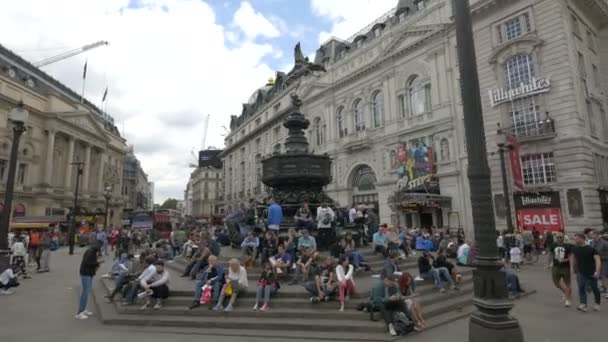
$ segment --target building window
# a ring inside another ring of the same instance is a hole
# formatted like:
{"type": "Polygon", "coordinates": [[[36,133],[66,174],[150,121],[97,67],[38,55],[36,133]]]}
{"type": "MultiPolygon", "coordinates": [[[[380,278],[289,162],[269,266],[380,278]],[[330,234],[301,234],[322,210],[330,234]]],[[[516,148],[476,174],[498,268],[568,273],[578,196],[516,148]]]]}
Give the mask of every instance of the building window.
{"type": "Polygon", "coordinates": [[[381,30],[380,28],[376,28],[374,31],[374,35],[377,39],[378,36],[379,38],[381,34],[381,30]]]}
{"type": "Polygon", "coordinates": [[[18,166],[17,177],[17,184],[23,185],[24,184],[25,184],[27,169],[27,164],[21,163],[18,166]]]}
{"type": "Polygon", "coordinates": [[[591,136],[597,137],[597,124],[598,124],[595,120],[595,115],[593,105],[591,101],[587,100],[586,101],[587,113],[591,136]]]}
{"type": "Polygon", "coordinates": [[[532,58],[528,55],[515,55],[506,61],[504,66],[505,70],[505,75],[507,83],[508,88],[512,89],[518,87],[522,84],[529,84],[534,76],[534,67],[532,63],[532,58]]]}
{"type": "Polygon", "coordinates": [[[553,159],[553,153],[544,153],[540,154],[528,155],[522,157],[522,172],[525,185],[535,185],[552,183],[556,181],[555,166],[553,159]]]}
{"type": "Polygon", "coordinates": [[[420,0],[417,2],[417,6],[418,10],[423,10],[426,6],[426,0],[420,0]]]}
{"type": "Polygon", "coordinates": [[[581,38],[580,29],[579,23],[577,17],[573,14],[571,14],[571,21],[573,33],[580,38],[581,38]]]}
{"type": "Polygon", "coordinates": [[[382,124],[382,120],[384,109],[383,95],[381,91],[376,91],[373,95],[371,101],[372,124],[374,128],[380,127],[382,124]]]}
{"type": "Polygon", "coordinates": [[[360,99],[357,99],[353,104],[353,112],[355,131],[357,132],[365,130],[365,124],[364,119],[363,112],[360,99]]]}
{"type": "Polygon", "coordinates": [[[593,76],[594,80],[594,84],[597,90],[600,90],[601,88],[601,81],[598,67],[596,65],[592,65],[593,76]]]}
{"type": "Polygon", "coordinates": [[[337,111],[336,116],[336,120],[339,138],[344,138],[347,134],[347,128],[345,124],[345,120],[343,112],[344,107],[340,107],[337,111]]]}
{"type": "Polygon", "coordinates": [[[582,78],[586,78],[586,71],[584,55],[582,53],[578,52],[578,69],[580,74],[582,78]]]}
{"type": "Polygon", "coordinates": [[[587,45],[590,50],[594,51],[596,50],[595,43],[595,39],[593,33],[589,30],[586,31],[587,41],[587,45]]]}
{"type": "Polygon", "coordinates": [[[0,183],[4,183],[5,181],[5,177],[7,170],[7,164],[8,166],[7,160],[1,159],[0,160],[0,183]]]}
{"type": "Polygon", "coordinates": [[[314,119],[313,127],[315,143],[318,147],[319,146],[323,145],[324,141],[324,133],[323,126],[321,118],[318,117],[314,119]]]}
{"type": "Polygon", "coordinates": [[[275,141],[279,140],[280,128],[280,126],[278,126],[274,128],[274,139],[275,141]]]}
{"type": "Polygon", "coordinates": [[[520,99],[512,101],[512,107],[511,105],[510,115],[512,119],[514,131],[518,137],[526,137],[535,136],[540,133],[540,126],[539,122],[541,121],[540,107],[536,100],[536,96],[520,99]]]}
{"type": "Polygon", "coordinates": [[[410,116],[422,114],[431,111],[431,87],[430,83],[426,83],[422,81],[420,77],[416,76],[411,79],[409,85],[408,96],[409,100],[410,116]]]}
{"type": "Polygon", "coordinates": [[[261,122],[261,118],[257,118],[255,121],[255,126],[258,127],[260,126],[261,122]]]}
{"type": "Polygon", "coordinates": [[[400,115],[402,118],[406,117],[407,110],[406,101],[406,96],[404,95],[399,95],[398,98],[399,111],[400,115]]]}
{"type": "Polygon", "coordinates": [[[513,18],[506,21],[498,27],[498,32],[499,42],[501,43],[515,39],[530,32],[531,28],[530,18],[528,12],[513,18]]]}

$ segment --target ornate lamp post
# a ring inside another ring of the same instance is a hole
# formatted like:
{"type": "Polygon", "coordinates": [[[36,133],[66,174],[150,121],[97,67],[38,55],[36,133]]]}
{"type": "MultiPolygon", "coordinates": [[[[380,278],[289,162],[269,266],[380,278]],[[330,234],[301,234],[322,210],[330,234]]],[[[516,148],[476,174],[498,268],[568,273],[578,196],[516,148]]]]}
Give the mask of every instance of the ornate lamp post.
{"type": "Polygon", "coordinates": [[[491,176],[488,162],[479,83],[471,16],[468,0],[454,0],[455,20],[462,93],[468,163],[468,174],[470,186],[472,210],[476,245],[478,249],[477,268],[474,272],[474,303],[478,309],[471,317],[469,327],[469,342],[514,342],[523,341],[523,334],[518,321],[508,314],[513,305],[508,298],[505,273],[500,270],[502,266],[496,242],[496,230],[492,205],[491,176]]]}
{"type": "Polygon", "coordinates": [[[11,110],[8,114],[8,118],[13,124],[13,137],[9,165],[8,177],[5,192],[5,196],[2,215],[0,219],[0,273],[9,267],[9,254],[8,237],[10,221],[12,209],[12,203],[17,160],[18,155],[20,138],[27,128],[26,126],[29,116],[28,110],[24,108],[24,104],[20,102],[17,107],[11,110]]]}
{"type": "Polygon", "coordinates": [[[80,214],[79,201],[79,190],[80,178],[83,174],[84,162],[75,162],[70,165],[77,165],[76,181],[74,201],[73,209],[71,214],[71,218],[68,230],[68,235],[69,255],[74,255],[75,239],[76,217],[80,214]]]}
{"type": "Polygon", "coordinates": [[[106,186],[104,190],[105,206],[105,208],[104,229],[107,230],[108,228],[109,205],[109,202],[111,198],[112,187],[108,185],[109,186],[106,186]]]}

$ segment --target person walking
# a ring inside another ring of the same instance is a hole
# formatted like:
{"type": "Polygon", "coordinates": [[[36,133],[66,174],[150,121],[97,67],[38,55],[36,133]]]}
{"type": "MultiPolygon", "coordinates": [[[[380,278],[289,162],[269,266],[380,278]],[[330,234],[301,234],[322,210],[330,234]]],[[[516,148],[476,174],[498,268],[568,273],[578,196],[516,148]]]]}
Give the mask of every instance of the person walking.
{"type": "Polygon", "coordinates": [[[39,273],[46,272],[50,271],[49,267],[50,259],[52,238],[50,233],[48,231],[44,231],[41,236],[40,251],[40,268],[38,271],[39,273]]]}
{"type": "Polygon", "coordinates": [[[85,252],[82,259],[80,267],[81,289],[81,294],[79,304],[78,312],[74,318],[82,320],[86,319],[93,314],[92,312],[87,310],[88,297],[92,286],[93,278],[100,265],[100,263],[104,261],[98,259],[98,254],[100,251],[100,244],[92,244],[85,252]]]}
{"type": "Polygon", "coordinates": [[[335,215],[333,211],[328,205],[327,203],[322,203],[320,207],[317,208],[316,218],[317,220],[317,226],[319,234],[319,242],[320,248],[324,249],[329,248],[333,241],[332,231],[332,224],[334,220],[335,215]]]}
{"type": "Polygon", "coordinates": [[[605,292],[605,296],[604,298],[608,299],[608,240],[602,237],[599,232],[596,230],[591,233],[592,239],[591,246],[596,250],[600,257],[601,263],[601,268],[599,280],[605,292]]]}
{"type": "Polygon", "coordinates": [[[571,264],[570,260],[572,251],[572,245],[564,243],[564,236],[563,232],[556,232],[555,237],[555,242],[549,246],[549,253],[551,262],[552,278],[554,284],[559,290],[563,292],[565,298],[564,303],[565,307],[570,307],[571,303],[571,264]]]}
{"type": "Polygon", "coordinates": [[[601,300],[600,293],[598,286],[598,282],[601,266],[601,260],[599,255],[595,249],[587,244],[585,234],[578,232],[575,236],[575,246],[572,250],[572,255],[571,268],[573,272],[577,274],[577,280],[580,305],[576,308],[580,311],[587,312],[587,287],[590,287],[593,292],[595,301],[594,310],[599,312],[601,300]]]}

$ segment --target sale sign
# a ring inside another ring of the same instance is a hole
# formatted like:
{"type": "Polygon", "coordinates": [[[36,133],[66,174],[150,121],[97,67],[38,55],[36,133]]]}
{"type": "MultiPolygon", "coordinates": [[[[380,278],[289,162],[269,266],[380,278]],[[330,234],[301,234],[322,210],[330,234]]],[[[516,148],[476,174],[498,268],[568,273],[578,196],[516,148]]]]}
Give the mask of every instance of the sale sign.
{"type": "Polygon", "coordinates": [[[543,233],[545,230],[558,231],[563,231],[563,223],[562,212],[559,194],[558,192],[543,192],[539,193],[531,193],[515,194],[514,199],[518,226],[520,230],[531,230],[534,228],[543,233]]]}
{"type": "Polygon", "coordinates": [[[520,153],[520,146],[517,138],[513,135],[507,133],[506,138],[507,145],[510,147],[509,152],[509,156],[511,167],[511,171],[514,185],[515,189],[520,191],[523,190],[524,186],[522,171],[520,153]]]}

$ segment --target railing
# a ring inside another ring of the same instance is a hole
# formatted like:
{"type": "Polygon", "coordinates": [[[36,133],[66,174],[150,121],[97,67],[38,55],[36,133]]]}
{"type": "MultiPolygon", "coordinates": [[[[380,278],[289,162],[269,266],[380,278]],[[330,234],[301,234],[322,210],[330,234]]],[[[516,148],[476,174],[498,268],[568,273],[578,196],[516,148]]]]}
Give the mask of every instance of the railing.
{"type": "Polygon", "coordinates": [[[538,122],[534,122],[530,123],[517,125],[511,128],[512,132],[521,140],[533,140],[543,138],[547,138],[554,137],[556,134],[554,120],[552,119],[545,119],[538,122]]]}

